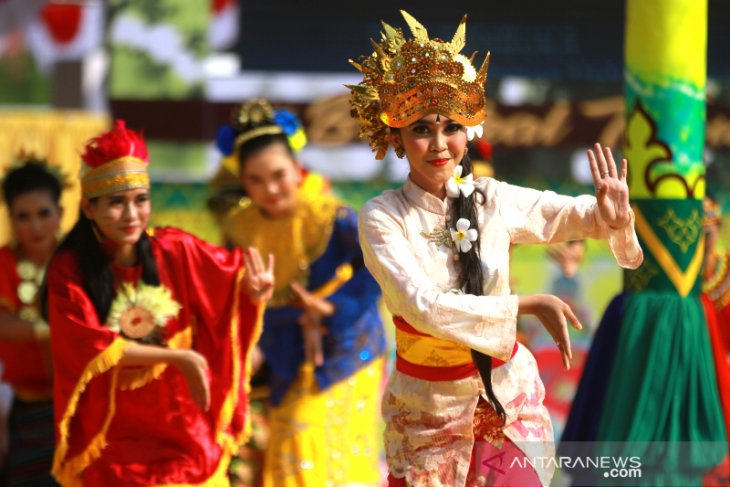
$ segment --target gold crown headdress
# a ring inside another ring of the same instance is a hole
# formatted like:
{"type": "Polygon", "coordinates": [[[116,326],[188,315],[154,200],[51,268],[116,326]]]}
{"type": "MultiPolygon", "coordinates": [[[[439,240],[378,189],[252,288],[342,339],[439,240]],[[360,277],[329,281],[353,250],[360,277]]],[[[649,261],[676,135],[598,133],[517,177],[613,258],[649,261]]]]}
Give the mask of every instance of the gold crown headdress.
{"type": "Polygon", "coordinates": [[[368,139],[377,159],[384,158],[388,145],[388,127],[402,128],[431,113],[439,113],[468,127],[478,125],[486,118],[484,88],[486,82],[489,57],[488,53],[478,73],[473,64],[475,53],[469,59],[459,53],[465,46],[465,29],[466,15],[461,21],[451,41],[446,42],[437,38],[429,39],[427,29],[407,12],[400,10],[413,35],[412,39],[406,40],[401,29],[394,28],[384,22],[380,44],[371,39],[374,51],[371,55],[363,58],[360,63],[349,60],[365,77],[359,85],[347,85],[351,90],[352,116],[359,119],[361,125],[360,136],[368,139]]]}

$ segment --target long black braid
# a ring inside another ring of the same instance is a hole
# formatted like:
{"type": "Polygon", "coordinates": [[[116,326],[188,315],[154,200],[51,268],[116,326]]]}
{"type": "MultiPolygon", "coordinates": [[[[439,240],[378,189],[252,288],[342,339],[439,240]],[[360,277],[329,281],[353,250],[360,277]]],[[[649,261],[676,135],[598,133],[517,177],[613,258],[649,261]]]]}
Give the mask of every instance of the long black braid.
{"type": "MultiPolygon", "coordinates": [[[[480,256],[479,245],[479,236],[468,253],[460,253],[460,270],[459,281],[464,292],[470,294],[479,296],[483,294],[483,273],[480,256]]],[[[471,352],[472,358],[481,376],[487,396],[498,414],[504,422],[506,418],[505,410],[495,395],[491,381],[492,357],[472,349],[471,352]]],[[[478,203],[483,204],[486,198],[480,190],[476,190],[467,198],[460,192],[459,196],[452,208],[452,218],[454,222],[461,218],[467,218],[470,222],[470,227],[478,229],[477,199],[482,200],[478,203]]],[[[461,161],[462,171],[462,177],[472,173],[472,164],[467,151],[461,161]]]]}

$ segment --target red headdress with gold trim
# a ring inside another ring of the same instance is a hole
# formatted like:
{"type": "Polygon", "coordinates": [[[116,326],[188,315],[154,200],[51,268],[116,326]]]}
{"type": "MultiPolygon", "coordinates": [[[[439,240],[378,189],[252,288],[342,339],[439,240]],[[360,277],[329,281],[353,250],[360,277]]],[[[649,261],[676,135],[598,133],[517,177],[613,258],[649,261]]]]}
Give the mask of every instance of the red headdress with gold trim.
{"type": "Polygon", "coordinates": [[[148,153],[145,143],[141,134],[126,128],[124,120],[117,120],[112,130],[101,134],[88,142],[81,157],[85,164],[83,169],[81,182],[83,198],[93,198],[119,191],[138,188],[149,188],[150,182],[148,172],[148,153]]]}

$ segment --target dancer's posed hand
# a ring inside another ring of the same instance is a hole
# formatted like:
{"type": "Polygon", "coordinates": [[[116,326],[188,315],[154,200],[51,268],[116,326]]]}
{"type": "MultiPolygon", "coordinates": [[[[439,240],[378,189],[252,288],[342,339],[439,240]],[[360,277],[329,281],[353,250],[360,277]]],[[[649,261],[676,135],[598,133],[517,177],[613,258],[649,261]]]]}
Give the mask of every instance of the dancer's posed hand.
{"type": "Polygon", "coordinates": [[[599,210],[604,220],[611,228],[616,229],[622,228],[630,222],[629,190],[627,183],[627,159],[622,159],[619,175],[610,147],[602,148],[598,142],[594,146],[595,152],[591,148],[587,151],[597,199],[599,210]]]}
{"type": "Polygon", "coordinates": [[[190,390],[191,395],[193,399],[203,411],[207,411],[210,405],[210,390],[208,364],[204,356],[194,350],[188,349],[186,350],[179,350],[175,357],[170,361],[174,366],[178,368],[185,378],[190,390]]]}
{"type": "Polygon", "coordinates": [[[534,315],[542,322],[544,327],[551,335],[561,353],[564,367],[566,370],[570,370],[570,362],[572,355],[570,340],[567,325],[568,321],[575,329],[580,330],[583,328],[578,319],[568,305],[556,296],[545,294],[534,294],[536,295],[519,296],[519,314],[530,314],[534,315]]]}
{"type": "Polygon", "coordinates": [[[251,247],[244,250],[243,256],[246,268],[243,280],[244,290],[253,303],[265,303],[269,301],[273,295],[274,283],[274,256],[269,254],[267,267],[265,267],[259,252],[256,248],[251,247]]]}
{"type": "Polygon", "coordinates": [[[328,301],[313,295],[297,282],[293,282],[290,286],[297,296],[299,300],[299,305],[304,308],[304,312],[300,318],[299,323],[302,327],[305,351],[305,360],[319,366],[323,364],[324,360],[322,342],[322,337],[327,334],[327,329],[320,323],[323,317],[331,316],[335,310],[334,305],[328,301]]]}

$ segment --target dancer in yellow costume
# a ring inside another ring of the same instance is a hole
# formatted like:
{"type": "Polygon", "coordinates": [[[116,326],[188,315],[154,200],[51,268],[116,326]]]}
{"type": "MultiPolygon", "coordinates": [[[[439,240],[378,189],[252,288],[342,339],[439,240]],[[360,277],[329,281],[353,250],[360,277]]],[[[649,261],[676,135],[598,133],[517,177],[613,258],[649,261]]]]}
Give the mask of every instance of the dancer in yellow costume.
{"type": "Polygon", "coordinates": [[[274,296],[264,316],[264,329],[259,346],[271,371],[270,432],[264,467],[264,484],[270,486],[380,485],[378,410],[385,340],[376,304],[380,294],[378,286],[364,266],[358,241],[356,212],[331,196],[301,190],[302,172],[290,142],[302,130],[296,116],[286,111],[274,111],[266,101],[257,100],[243,105],[231,124],[219,131],[218,147],[236,155],[239,162],[239,178],[249,198],[224,223],[224,238],[238,246],[259,245],[262,252],[274,254],[276,260],[274,296]]]}

